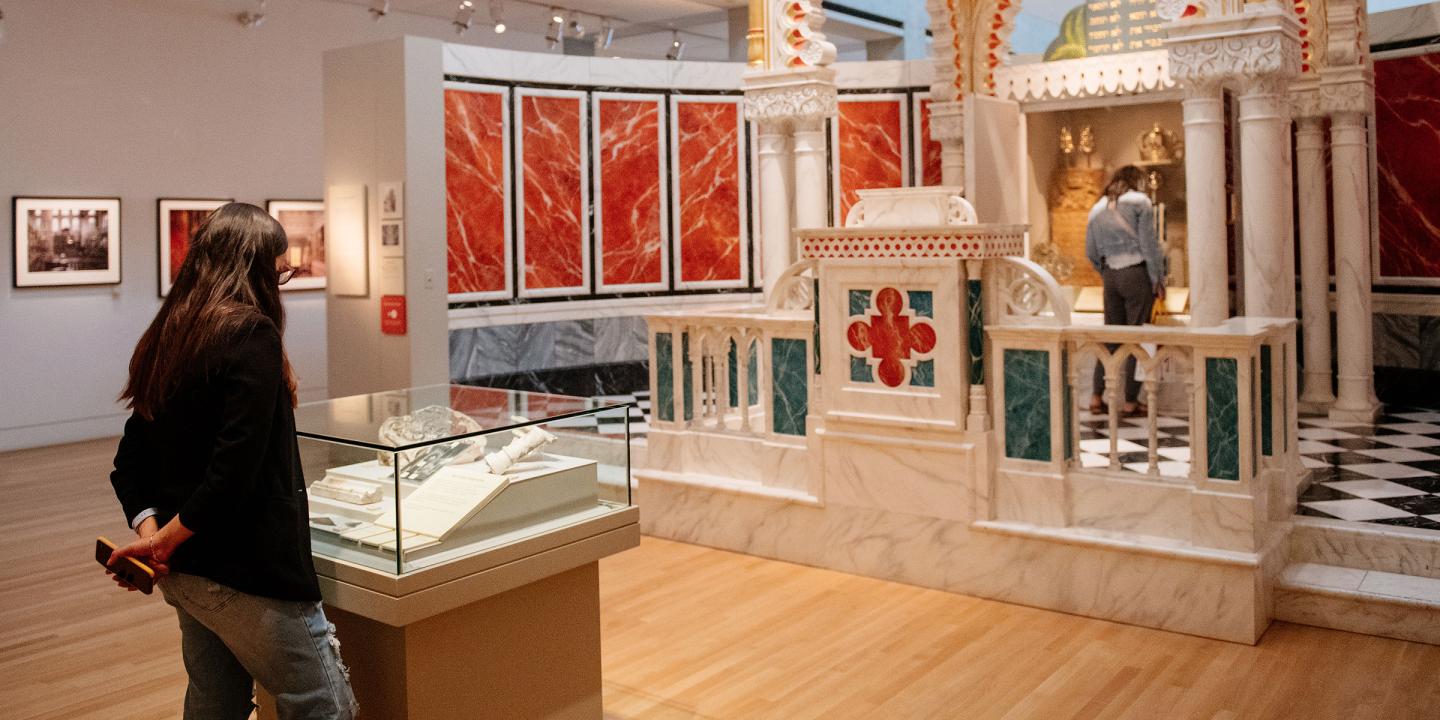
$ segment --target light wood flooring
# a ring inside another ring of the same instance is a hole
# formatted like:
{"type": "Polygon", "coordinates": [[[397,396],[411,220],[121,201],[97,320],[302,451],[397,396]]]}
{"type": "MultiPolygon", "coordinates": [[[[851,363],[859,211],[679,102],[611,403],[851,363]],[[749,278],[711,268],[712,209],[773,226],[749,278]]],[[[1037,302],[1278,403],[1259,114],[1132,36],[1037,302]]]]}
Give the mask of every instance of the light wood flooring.
{"type": "MultiPolygon", "coordinates": [[[[1114,624],[648,538],[641,547],[603,561],[601,578],[606,720],[720,718],[1234,718],[1375,719],[1440,718],[1440,647],[1276,623],[1256,648],[1114,624]]],[[[0,538],[9,557],[0,567],[0,718],[101,718],[113,720],[178,717],[184,680],[173,614],[158,598],[122,593],[112,586],[91,560],[95,534],[125,537],[126,528],[106,479],[114,441],[98,441],[0,455],[0,538]]]]}

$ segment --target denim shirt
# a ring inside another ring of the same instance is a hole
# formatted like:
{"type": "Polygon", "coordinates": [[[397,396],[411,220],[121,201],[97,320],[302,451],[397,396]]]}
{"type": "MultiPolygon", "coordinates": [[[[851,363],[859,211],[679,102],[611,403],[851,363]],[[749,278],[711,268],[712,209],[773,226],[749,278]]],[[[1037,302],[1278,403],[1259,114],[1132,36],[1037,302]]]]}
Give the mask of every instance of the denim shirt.
{"type": "Polygon", "coordinates": [[[1103,274],[1104,258],[1127,254],[1138,254],[1143,257],[1152,285],[1160,283],[1165,273],[1163,255],[1156,236],[1153,206],[1144,193],[1132,190],[1119,196],[1115,204],[1115,213],[1109,212],[1107,198],[1102,196],[1090,211],[1086,234],[1086,256],[1097,272],[1103,274]]]}

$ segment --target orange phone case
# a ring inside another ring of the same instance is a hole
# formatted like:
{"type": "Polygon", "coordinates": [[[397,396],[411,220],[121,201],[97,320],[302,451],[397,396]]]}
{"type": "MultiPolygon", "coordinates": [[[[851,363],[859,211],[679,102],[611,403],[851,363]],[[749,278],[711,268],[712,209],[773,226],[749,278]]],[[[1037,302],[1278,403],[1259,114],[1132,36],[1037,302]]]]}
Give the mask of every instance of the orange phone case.
{"type": "Polygon", "coordinates": [[[108,539],[102,536],[97,538],[95,559],[109,571],[145,594],[152,594],[155,578],[155,573],[153,569],[143,563],[128,557],[114,567],[109,567],[109,560],[113,552],[118,546],[108,539]]]}

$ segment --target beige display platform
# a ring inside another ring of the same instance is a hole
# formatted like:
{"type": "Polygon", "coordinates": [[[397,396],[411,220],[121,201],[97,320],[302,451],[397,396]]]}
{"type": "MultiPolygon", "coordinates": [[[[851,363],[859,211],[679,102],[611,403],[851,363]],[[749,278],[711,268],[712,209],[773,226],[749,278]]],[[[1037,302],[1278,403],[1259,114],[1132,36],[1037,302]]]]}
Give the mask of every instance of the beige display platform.
{"type": "MultiPolygon", "coordinates": [[[[629,506],[484,552],[397,576],[322,556],[314,557],[327,615],[335,625],[363,717],[390,720],[463,720],[469,718],[540,718],[597,720],[602,717],[598,559],[639,545],[638,507],[629,506]]],[[[275,719],[272,700],[262,696],[260,718],[275,719]]]]}

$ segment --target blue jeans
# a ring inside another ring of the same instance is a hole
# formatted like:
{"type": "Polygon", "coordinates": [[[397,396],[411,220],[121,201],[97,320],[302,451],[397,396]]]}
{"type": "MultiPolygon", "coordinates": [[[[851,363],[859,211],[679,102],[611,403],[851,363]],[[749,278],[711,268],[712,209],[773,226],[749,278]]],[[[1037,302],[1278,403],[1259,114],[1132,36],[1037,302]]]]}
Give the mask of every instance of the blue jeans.
{"type": "Polygon", "coordinates": [[[333,630],[318,602],[286,601],[246,594],[200,576],[174,573],[162,578],[159,584],[166,601],[177,610],[182,637],[182,656],[189,680],[184,703],[185,720],[246,720],[254,708],[253,695],[256,682],[274,696],[279,719],[350,720],[356,716],[356,704],[333,630]]]}

